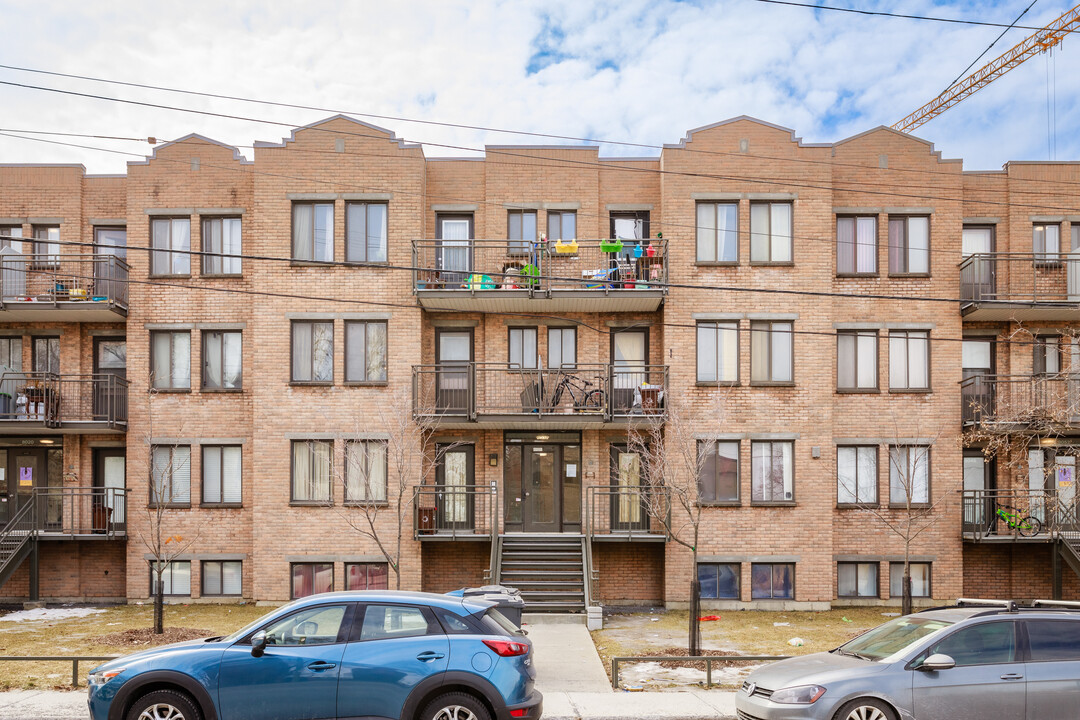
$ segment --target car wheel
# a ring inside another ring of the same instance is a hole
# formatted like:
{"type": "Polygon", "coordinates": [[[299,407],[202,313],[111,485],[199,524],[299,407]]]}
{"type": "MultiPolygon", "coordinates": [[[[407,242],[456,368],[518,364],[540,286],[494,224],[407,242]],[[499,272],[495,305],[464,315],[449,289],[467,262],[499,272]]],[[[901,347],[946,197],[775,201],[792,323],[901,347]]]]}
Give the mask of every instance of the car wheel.
{"type": "Polygon", "coordinates": [[[164,689],[151,692],[141,697],[132,705],[127,714],[126,720],[201,720],[201,714],[198,707],[191,697],[180,691],[164,689]]]}
{"type": "Polygon", "coordinates": [[[896,714],[890,706],[879,700],[872,698],[861,698],[846,703],[834,717],[834,720],[897,720],[896,714]]]}
{"type": "Polygon", "coordinates": [[[489,712],[482,702],[472,695],[460,692],[453,692],[439,696],[429,703],[421,714],[420,720],[491,720],[489,712]]]}

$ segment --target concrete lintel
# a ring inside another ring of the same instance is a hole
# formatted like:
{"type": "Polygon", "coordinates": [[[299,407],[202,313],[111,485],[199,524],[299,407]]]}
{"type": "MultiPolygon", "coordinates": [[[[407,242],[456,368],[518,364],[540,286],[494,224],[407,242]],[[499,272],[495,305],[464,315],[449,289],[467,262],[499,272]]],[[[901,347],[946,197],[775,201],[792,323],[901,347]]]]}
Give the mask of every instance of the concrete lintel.
{"type": "Polygon", "coordinates": [[[145,208],[145,214],[149,216],[189,216],[195,214],[195,209],[192,207],[187,207],[183,208],[145,208]]]}

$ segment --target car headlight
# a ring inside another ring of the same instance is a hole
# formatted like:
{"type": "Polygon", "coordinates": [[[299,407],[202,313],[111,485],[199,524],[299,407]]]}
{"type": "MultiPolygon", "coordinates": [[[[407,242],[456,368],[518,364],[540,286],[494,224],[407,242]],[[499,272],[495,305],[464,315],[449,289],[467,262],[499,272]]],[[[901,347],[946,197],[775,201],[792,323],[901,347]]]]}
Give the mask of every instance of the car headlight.
{"type": "Polygon", "coordinates": [[[88,675],[88,680],[90,684],[99,685],[103,684],[114,678],[123,672],[127,668],[119,668],[117,669],[104,670],[93,672],[88,675]]]}
{"type": "Polygon", "coordinates": [[[790,704],[811,704],[815,702],[826,692],[826,688],[818,685],[806,685],[786,688],[781,689],[774,692],[770,699],[773,703],[790,704]]]}

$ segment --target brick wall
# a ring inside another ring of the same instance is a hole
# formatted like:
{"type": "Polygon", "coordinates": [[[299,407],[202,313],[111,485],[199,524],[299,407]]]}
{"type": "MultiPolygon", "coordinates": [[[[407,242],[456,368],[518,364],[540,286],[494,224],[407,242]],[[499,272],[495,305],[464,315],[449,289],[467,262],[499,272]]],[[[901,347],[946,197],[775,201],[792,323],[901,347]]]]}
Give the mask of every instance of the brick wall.
{"type": "MultiPolygon", "coordinates": [[[[1027,600],[1040,598],[1045,599],[1053,598],[1052,569],[1054,546],[1046,544],[966,544],[964,548],[963,597],[1027,600]]],[[[1075,601],[1080,599],[1080,579],[1061,559],[1062,587],[1061,599],[1075,601]]]]}
{"type": "Polygon", "coordinates": [[[664,588],[664,561],[663,544],[657,543],[595,542],[593,546],[593,556],[595,568],[599,573],[599,600],[605,604],[618,605],[651,605],[662,603],[664,588]]]}

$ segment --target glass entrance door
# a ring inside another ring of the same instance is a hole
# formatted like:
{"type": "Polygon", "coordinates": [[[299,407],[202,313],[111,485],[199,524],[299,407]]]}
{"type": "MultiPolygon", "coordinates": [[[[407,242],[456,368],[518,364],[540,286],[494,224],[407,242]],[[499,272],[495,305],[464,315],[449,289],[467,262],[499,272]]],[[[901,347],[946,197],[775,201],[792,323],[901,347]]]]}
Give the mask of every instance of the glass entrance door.
{"type": "Polygon", "coordinates": [[[612,530],[631,531],[637,530],[643,531],[648,528],[647,512],[645,506],[645,485],[640,455],[625,446],[612,445],[610,522],[612,530]]]}
{"type": "Polygon", "coordinates": [[[436,470],[436,483],[440,486],[441,492],[438,499],[438,529],[470,529],[474,527],[475,503],[474,448],[471,444],[459,447],[435,448],[440,457],[436,470]]]}
{"type": "Polygon", "coordinates": [[[524,448],[522,483],[522,523],[524,532],[557,532],[561,531],[560,520],[562,477],[561,447],[553,445],[529,445],[524,448]]]}
{"type": "Polygon", "coordinates": [[[469,408],[469,363],[472,359],[472,331],[448,331],[436,330],[436,337],[438,366],[436,380],[436,402],[438,410],[458,414],[467,413],[469,408]]]}
{"type": "Polygon", "coordinates": [[[991,467],[981,450],[965,450],[963,458],[963,489],[970,492],[965,497],[963,515],[964,530],[968,532],[978,532],[986,529],[993,511],[992,502],[987,491],[992,488],[993,478],[991,467]]]}
{"type": "Polygon", "coordinates": [[[648,339],[647,330],[623,330],[611,334],[611,355],[613,367],[613,393],[614,409],[616,413],[626,414],[635,410],[640,411],[640,386],[648,381],[646,370],[648,339]]]}
{"type": "Polygon", "coordinates": [[[95,420],[115,420],[123,417],[119,403],[126,401],[120,386],[126,378],[126,340],[122,338],[94,338],[94,381],[93,412],[95,420]]]}

